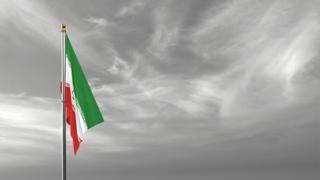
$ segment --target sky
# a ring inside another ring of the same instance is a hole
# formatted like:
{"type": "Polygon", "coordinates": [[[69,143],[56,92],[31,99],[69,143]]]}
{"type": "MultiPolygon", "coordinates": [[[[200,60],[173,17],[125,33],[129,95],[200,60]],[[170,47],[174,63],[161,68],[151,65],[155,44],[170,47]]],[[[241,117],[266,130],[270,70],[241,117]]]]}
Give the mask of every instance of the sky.
{"type": "Polygon", "coordinates": [[[13,180],[51,180],[60,178],[61,168],[61,103],[59,94],[61,42],[60,23],[67,23],[67,32],[105,119],[104,123],[88,131],[77,155],[73,156],[71,139],[67,130],[67,178],[81,180],[213,180],[288,180],[314,180],[320,178],[320,123],[320,0],[196,0],[90,0],[0,0],[0,165],[0,179],[13,180]]]}

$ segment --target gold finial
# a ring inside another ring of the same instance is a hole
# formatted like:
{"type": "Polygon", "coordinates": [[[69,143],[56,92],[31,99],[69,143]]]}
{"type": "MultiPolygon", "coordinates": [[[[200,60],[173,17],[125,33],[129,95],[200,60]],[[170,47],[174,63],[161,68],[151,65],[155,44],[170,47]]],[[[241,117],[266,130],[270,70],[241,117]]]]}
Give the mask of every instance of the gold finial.
{"type": "Polygon", "coordinates": [[[61,32],[66,32],[66,24],[62,23],[61,26],[61,32]]]}

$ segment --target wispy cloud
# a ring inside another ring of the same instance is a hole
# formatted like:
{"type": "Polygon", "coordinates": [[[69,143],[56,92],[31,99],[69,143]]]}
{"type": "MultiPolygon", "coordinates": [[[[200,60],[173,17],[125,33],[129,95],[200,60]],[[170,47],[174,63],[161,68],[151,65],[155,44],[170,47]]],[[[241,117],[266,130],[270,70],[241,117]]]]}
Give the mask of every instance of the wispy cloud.
{"type": "Polygon", "coordinates": [[[172,23],[169,15],[168,14],[168,9],[164,7],[156,10],[154,14],[154,32],[151,36],[150,41],[150,45],[147,49],[150,53],[159,58],[163,59],[167,54],[167,52],[171,47],[175,46],[179,36],[179,24],[175,23],[172,23]]]}
{"type": "Polygon", "coordinates": [[[143,1],[133,1],[132,3],[126,6],[122,7],[116,15],[118,17],[130,16],[135,14],[140,10],[143,8],[144,8],[145,4],[143,1]]]}
{"type": "Polygon", "coordinates": [[[46,40],[51,45],[58,47],[59,43],[57,43],[56,39],[59,39],[59,25],[61,22],[52,14],[50,14],[50,11],[47,11],[46,7],[40,4],[35,1],[22,1],[24,0],[9,1],[1,0],[0,3],[2,4],[0,8],[0,18],[2,18],[0,25],[9,28],[11,23],[20,28],[18,29],[25,34],[34,38],[38,38],[40,37],[46,40]]]}
{"type": "MultiPolygon", "coordinates": [[[[202,1],[164,1],[151,3],[143,1],[124,2],[116,1],[105,1],[83,11],[87,4],[83,1],[72,7],[64,3],[50,1],[57,8],[52,8],[34,1],[16,1],[20,3],[1,1],[2,5],[0,9],[0,38],[12,40],[12,35],[7,27],[11,26],[18,32],[28,37],[40,36],[42,41],[58,47],[60,41],[57,14],[68,21],[70,28],[69,35],[96,97],[97,101],[103,112],[106,122],[87,133],[85,143],[81,148],[81,157],[76,161],[96,161],[102,164],[104,174],[107,164],[131,164],[158,169],[154,162],[175,170],[192,163],[191,168],[208,169],[225,167],[240,168],[261,165],[278,166],[312,164],[317,156],[316,139],[318,135],[318,119],[320,78],[319,69],[319,27],[318,12],[313,0],[291,2],[287,1],[213,1],[209,3],[202,1]]],[[[50,147],[59,145],[60,103],[55,99],[29,96],[28,93],[17,95],[0,94],[0,125],[4,131],[0,132],[0,151],[9,157],[5,162],[16,162],[21,158],[27,161],[36,157],[34,150],[41,150],[45,153],[58,156],[50,147]],[[25,150],[26,154],[11,150],[17,148],[25,150]]],[[[36,77],[47,78],[50,67],[36,77]]],[[[22,73],[30,73],[36,65],[22,73]]],[[[16,53],[18,60],[26,58],[16,53]]],[[[6,47],[6,43],[0,43],[1,48],[6,47]]],[[[58,67],[55,75],[58,82],[58,67]]],[[[18,77],[20,83],[26,79],[18,77]]],[[[10,81],[10,85],[15,85],[16,81],[10,81]]],[[[34,43],[28,39],[28,45],[34,43]]],[[[56,50],[57,60],[59,54],[56,50]]],[[[19,67],[18,63],[13,67],[19,67]]]]}
{"type": "MultiPolygon", "coordinates": [[[[0,110],[1,108],[0,117],[1,122],[0,126],[2,130],[0,134],[0,141],[2,145],[0,148],[0,152],[6,156],[6,160],[0,162],[1,164],[17,166],[17,161],[19,161],[20,166],[28,165],[20,161],[23,159],[31,165],[36,165],[44,162],[36,156],[45,155],[49,158],[58,154],[61,134],[61,102],[57,99],[38,97],[32,97],[21,94],[0,94],[0,110]]],[[[93,149],[84,145],[83,149],[88,149],[96,152],[102,150],[105,152],[116,152],[129,151],[134,148],[128,144],[122,144],[114,140],[115,137],[105,137],[105,135],[97,133],[88,133],[86,136],[85,141],[95,144],[93,149]],[[105,148],[107,144],[108,149],[105,148]]],[[[68,136],[68,148],[71,144],[71,137],[68,136]]],[[[124,126],[119,125],[120,130],[130,126],[123,125],[124,126]]],[[[112,125],[112,122],[108,122],[108,125],[112,125]]]]}
{"type": "Polygon", "coordinates": [[[95,26],[102,27],[112,26],[115,24],[111,22],[104,18],[98,18],[90,17],[85,19],[84,20],[86,21],[95,25],[95,26]]]}
{"type": "Polygon", "coordinates": [[[218,88],[218,92],[224,92],[216,95],[221,101],[221,114],[232,114],[238,111],[243,112],[250,111],[250,109],[263,108],[280,105],[288,105],[292,99],[296,99],[292,95],[296,88],[293,82],[296,75],[304,69],[304,65],[313,59],[317,54],[312,48],[317,42],[316,36],[319,34],[319,27],[314,12],[305,10],[296,15],[298,19],[289,23],[282,20],[285,18],[291,18],[291,11],[297,6],[290,6],[284,9],[283,4],[275,2],[261,3],[252,3],[252,1],[246,2],[226,3],[224,7],[214,15],[210,14],[214,11],[206,11],[207,17],[194,30],[193,34],[190,38],[194,43],[194,51],[208,61],[212,60],[219,61],[222,59],[227,59],[227,64],[220,75],[207,75],[206,82],[211,81],[210,85],[213,90],[218,88]],[[249,10],[245,9],[249,2],[256,7],[249,10]]]}
{"type": "Polygon", "coordinates": [[[23,95],[15,95],[1,94],[0,97],[1,101],[0,106],[1,111],[0,116],[1,121],[0,125],[2,130],[0,136],[0,141],[3,145],[0,149],[2,154],[4,153],[7,157],[6,162],[0,161],[8,165],[17,165],[15,161],[20,161],[20,158],[24,159],[29,162],[38,163],[42,160],[33,157],[39,154],[45,153],[54,154],[54,148],[58,143],[59,131],[60,119],[59,112],[59,101],[54,99],[30,97],[23,95]]]}

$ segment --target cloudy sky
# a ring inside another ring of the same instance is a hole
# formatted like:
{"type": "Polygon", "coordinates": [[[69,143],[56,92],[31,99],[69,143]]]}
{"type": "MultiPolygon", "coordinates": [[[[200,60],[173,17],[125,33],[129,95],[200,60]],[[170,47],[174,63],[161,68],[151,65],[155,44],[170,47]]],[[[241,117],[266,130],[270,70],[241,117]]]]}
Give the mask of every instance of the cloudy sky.
{"type": "Polygon", "coordinates": [[[320,0],[166,0],[80,0],[0,0],[0,179],[13,180],[52,180],[60,178],[61,135],[61,104],[59,98],[60,64],[60,45],[61,41],[59,23],[66,22],[68,33],[103,113],[106,122],[89,131],[76,157],[72,156],[72,144],[68,135],[68,178],[79,180],[197,180],[267,180],[271,179],[310,180],[318,179],[320,175],[317,171],[320,167],[320,29],[320,0]]]}

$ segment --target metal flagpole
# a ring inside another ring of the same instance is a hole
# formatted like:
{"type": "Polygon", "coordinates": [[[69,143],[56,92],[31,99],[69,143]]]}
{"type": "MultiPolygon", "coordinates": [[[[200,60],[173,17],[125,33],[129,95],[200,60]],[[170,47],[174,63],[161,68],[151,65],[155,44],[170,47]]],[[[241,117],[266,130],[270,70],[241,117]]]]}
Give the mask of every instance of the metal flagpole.
{"type": "Polygon", "coordinates": [[[65,88],[66,68],[66,61],[65,44],[66,30],[66,26],[65,24],[61,24],[61,90],[62,110],[62,176],[62,180],[66,180],[66,119],[65,121],[66,117],[65,98],[65,88]]]}

